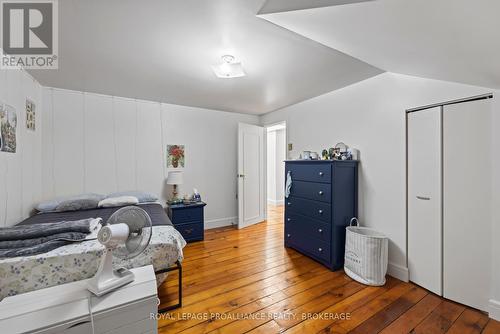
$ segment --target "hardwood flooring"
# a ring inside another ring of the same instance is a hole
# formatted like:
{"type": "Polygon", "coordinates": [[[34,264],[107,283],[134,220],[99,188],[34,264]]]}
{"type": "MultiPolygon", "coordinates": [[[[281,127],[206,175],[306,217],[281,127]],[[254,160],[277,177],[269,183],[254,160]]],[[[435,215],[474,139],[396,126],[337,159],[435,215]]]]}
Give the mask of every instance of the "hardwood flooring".
{"type": "MultiPolygon", "coordinates": [[[[240,230],[230,227],[205,231],[205,241],[188,244],[184,250],[184,299],[182,308],[162,315],[159,321],[159,333],[343,333],[461,333],[500,333],[500,323],[489,319],[485,314],[439,297],[418,286],[389,277],[384,287],[366,287],[347,277],[342,271],[331,272],[321,265],[297,252],[283,247],[283,207],[270,207],[268,221],[240,230]]],[[[175,303],[177,288],[176,274],[172,274],[158,290],[162,306],[175,303]]]]}

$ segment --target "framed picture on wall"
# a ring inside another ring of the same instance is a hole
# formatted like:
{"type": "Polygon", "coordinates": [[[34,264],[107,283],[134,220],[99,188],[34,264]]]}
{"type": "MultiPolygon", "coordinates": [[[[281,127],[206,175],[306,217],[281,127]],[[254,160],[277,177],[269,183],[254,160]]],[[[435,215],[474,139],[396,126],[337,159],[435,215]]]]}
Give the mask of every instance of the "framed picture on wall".
{"type": "Polygon", "coordinates": [[[185,164],[185,150],[184,145],[167,145],[167,168],[184,168],[185,164]]]}
{"type": "Polygon", "coordinates": [[[4,152],[15,153],[17,144],[16,134],[17,120],[17,115],[14,107],[4,103],[0,102],[0,151],[4,152]]]}
{"type": "Polygon", "coordinates": [[[34,102],[28,99],[26,99],[26,127],[28,130],[35,131],[36,127],[35,121],[36,117],[35,110],[36,106],[34,102]]]}

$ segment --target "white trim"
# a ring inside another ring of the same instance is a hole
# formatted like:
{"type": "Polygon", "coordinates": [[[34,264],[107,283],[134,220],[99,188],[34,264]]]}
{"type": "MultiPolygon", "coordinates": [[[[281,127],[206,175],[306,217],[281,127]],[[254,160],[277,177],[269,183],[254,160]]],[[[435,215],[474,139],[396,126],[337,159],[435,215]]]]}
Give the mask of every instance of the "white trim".
{"type": "Polygon", "coordinates": [[[408,283],[409,280],[409,272],[408,268],[397,264],[392,263],[388,263],[388,275],[408,283]]]}
{"type": "Polygon", "coordinates": [[[207,220],[205,221],[204,228],[206,230],[215,228],[228,226],[237,225],[238,217],[236,216],[234,217],[229,217],[217,219],[207,220]]]}
{"type": "Polygon", "coordinates": [[[489,316],[490,318],[495,320],[500,321],[500,301],[499,301],[491,299],[489,301],[489,316]]]}
{"type": "Polygon", "coordinates": [[[284,205],[284,199],[278,200],[267,199],[267,202],[269,205],[278,206],[284,205]]]}

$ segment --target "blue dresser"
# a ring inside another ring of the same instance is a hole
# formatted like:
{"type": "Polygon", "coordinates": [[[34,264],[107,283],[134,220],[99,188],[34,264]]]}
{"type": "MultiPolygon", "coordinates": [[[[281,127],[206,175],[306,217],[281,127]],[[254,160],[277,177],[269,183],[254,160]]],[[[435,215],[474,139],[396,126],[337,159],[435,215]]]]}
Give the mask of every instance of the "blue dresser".
{"type": "Polygon", "coordinates": [[[174,226],[181,234],[187,242],[204,240],[204,209],[205,203],[201,202],[200,203],[187,205],[181,204],[169,205],[168,210],[168,215],[174,226]]]}
{"type": "Polygon", "coordinates": [[[323,264],[333,271],[343,268],[345,241],[345,229],[352,217],[357,216],[357,161],[307,161],[296,160],[286,161],[285,174],[291,173],[292,183],[290,195],[285,201],[285,247],[293,248],[323,264]]]}

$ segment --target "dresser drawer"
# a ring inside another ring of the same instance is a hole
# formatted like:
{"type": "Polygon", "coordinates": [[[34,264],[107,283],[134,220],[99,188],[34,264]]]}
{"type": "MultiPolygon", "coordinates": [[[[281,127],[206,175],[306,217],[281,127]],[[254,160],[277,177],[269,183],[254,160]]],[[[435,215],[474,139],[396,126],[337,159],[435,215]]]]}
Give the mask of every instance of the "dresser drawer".
{"type": "Polygon", "coordinates": [[[191,223],[189,222],[202,221],[203,219],[203,207],[188,207],[186,208],[171,210],[171,219],[174,224],[191,223]]]}
{"type": "Polygon", "coordinates": [[[174,225],[177,230],[179,231],[186,241],[201,240],[203,239],[204,235],[204,227],[202,222],[197,222],[195,223],[175,225],[174,225]]]}
{"type": "Polygon", "coordinates": [[[298,229],[297,229],[292,226],[286,226],[285,231],[285,246],[289,246],[305,253],[316,258],[321,261],[325,262],[330,263],[331,259],[331,250],[330,243],[325,242],[313,237],[303,233],[298,229]]]}
{"type": "Polygon", "coordinates": [[[291,188],[290,195],[296,197],[304,198],[329,203],[331,202],[331,184],[319,183],[314,182],[294,181],[291,188]]]}
{"type": "Polygon", "coordinates": [[[290,171],[291,173],[292,180],[316,182],[331,183],[332,175],[332,168],[330,164],[316,163],[288,163],[286,167],[286,172],[290,171]]]}
{"type": "Polygon", "coordinates": [[[285,216],[285,222],[286,228],[290,228],[300,233],[308,234],[313,237],[329,243],[331,239],[331,225],[314,219],[290,212],[287,212],[285,216]]]}
{"type": "Polygon", "coordinates": [[[315,218],[320,220],[324,222],[331,223],[331,205],[327,203],[323,202],[316,201],[295,197],[290,197],[286,199],[286,212],[292,211],[306,216],[315,218]]]}

